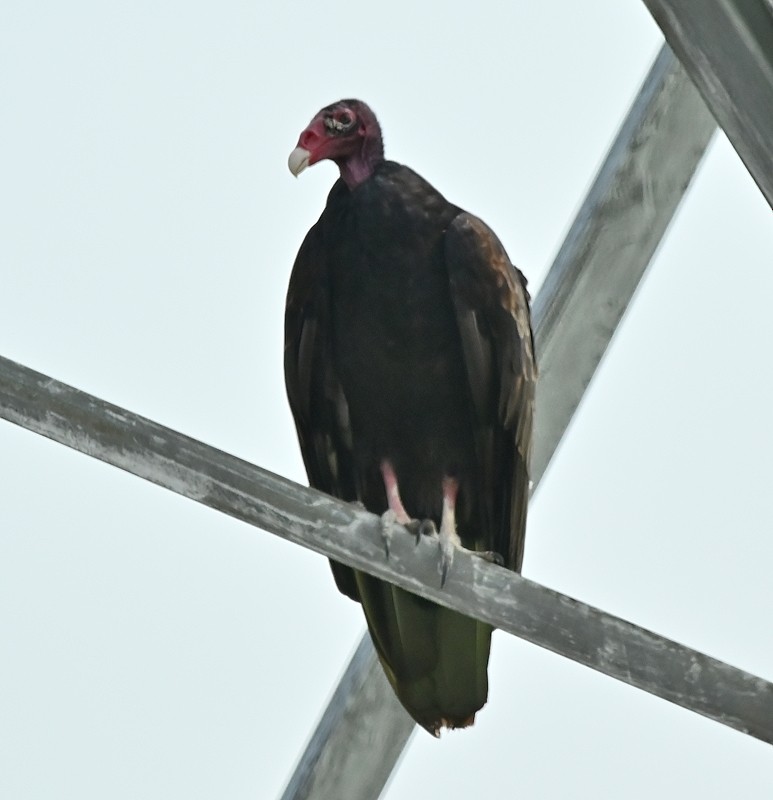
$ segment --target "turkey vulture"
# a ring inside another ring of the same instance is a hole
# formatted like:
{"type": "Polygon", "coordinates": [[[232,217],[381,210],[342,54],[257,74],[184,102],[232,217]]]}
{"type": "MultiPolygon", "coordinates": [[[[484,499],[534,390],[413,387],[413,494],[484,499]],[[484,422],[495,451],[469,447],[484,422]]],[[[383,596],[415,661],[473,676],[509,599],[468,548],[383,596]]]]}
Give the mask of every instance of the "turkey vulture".
{"type": "MultiPolygon", "coordinates": [[[[433,520],[445,572],[457,547],[497,555],[509,569],[520,571],[523,554],[536,373],[526,283],[493,232],[482,221],[452,204],[410,168],[384,159],[381,129],[372,110],[360,100],[342,100],[321,110],[301,134],[288,162],[293,175],[325,158],[334,161],[341,171],[321,216],[305,237],[294,265],[288,289],[285,326],[285,373],[287,392],[311,486],[347,501],[356,501],[384,518],[385,533],[391,525],[433,520]]],[[[330,562],[339,590],[362,604],[373,642],[387,677],[403,705],[419,724],[437,737],[441,728],[466,727],[486,701],[491,627],[340,564],[330,562]]]]}

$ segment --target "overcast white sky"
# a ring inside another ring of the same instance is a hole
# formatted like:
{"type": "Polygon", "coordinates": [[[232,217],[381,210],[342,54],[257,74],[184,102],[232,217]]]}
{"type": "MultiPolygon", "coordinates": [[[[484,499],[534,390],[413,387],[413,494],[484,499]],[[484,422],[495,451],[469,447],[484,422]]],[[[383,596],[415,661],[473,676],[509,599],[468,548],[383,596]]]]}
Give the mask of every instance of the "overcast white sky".
{"type": "MultiPolygon", "coordinates": [[[[336,170],[325,163],[292,180],[285,159],[317,109],[345,95],[365,98],[382,120],[388,156],[411,165],[454,201],[487,220],[536,289],[662,40],[640,0],[392,4],[199,2],[4,2],[0,14],[0,354],[299,481],[305,480],[284,391],[281,365],[283,296],[296,249],[323,206],[336,170]]],[[[278,795],[364,627],[359,608],[338,594],[324,559],[6,423],[0,423],[0,796],[5,800],[266,799],[278,795]]],[[[773,678],[773,551],[771,319],[773,226],[769,208],[724,137],[718,135],[532,506],[523,574],[758,674],[773,678]]],[[[772,748],[499,632],[493,641],[490,700],[473,729],[435,739],[418,732],[385,795],[390,800],[517,796],[527,798],[769,797],[773,781],[772,748]]]]}

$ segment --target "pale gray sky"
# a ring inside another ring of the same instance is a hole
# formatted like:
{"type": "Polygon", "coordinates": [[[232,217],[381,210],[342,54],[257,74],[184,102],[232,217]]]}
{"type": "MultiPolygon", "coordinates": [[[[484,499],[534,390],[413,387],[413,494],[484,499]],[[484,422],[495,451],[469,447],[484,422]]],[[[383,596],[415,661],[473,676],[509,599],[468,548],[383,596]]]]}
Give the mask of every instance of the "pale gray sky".
{"type": "MultiPolygon", "coordinates": [[[[325,163],[292,180],[285,159],[316,110],[343,96],[358,96],[372,104],[384,128],[388,156],[414,167],[452,200],[487,220],[536,290],[612,137],[661,43],[659,32],[639,0],[539,3],[327,3],[69,2],[5,0],[0,9],[0,354],[296,480],[305,481],[282,383],[281,348],[285,288],[297,247],[322,208],[336,170],[325,163]]],[[[0,423],[0,793],[3,800],[132,800],[273,798],[281,790],[364,626],[359,608],[337,593],[325,560],[6,423],[0,423]]],[[[769,679],[773,676],[771,565],[773,561],[771,319],[773,230],[769,208],[724,137],[718,135],[531,509],[524,574],[769,679]]],[[[528,798],[768,797],[773,783],[772,748],[499,632],[493,639],[490,700],[473,729],[435,739],[418,732],[385,796],[390,800],[516,796],[528,798]]]]}

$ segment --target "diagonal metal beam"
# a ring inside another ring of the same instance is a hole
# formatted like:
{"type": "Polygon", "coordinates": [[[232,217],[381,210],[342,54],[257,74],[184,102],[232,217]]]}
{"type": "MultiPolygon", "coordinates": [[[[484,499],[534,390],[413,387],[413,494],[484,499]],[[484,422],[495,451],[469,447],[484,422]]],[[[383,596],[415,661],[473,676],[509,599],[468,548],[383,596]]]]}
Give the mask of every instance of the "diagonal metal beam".
{"type": "Polygon", "coordinates": [[[335,798],[339,800],[354,800],[379,797],[416,726],[397,699],[385,676],[374,650],[370,636],[366,633],[361,639],[281,798],[335,798]]]}
{"type": "MultiPolygon", "coordinates": [[[[537,354],[540,367],[532,474],[535,488],[543,476],[639,282],[665,232],[717,125],[669,48],[665,45],[655,60],[532,306],[537,354]]],[[[316,800],[334,796],[347,800],[374,800],[379,796],[414,727],[388,686],[366,633],[343,678],[354,689],[347,695],[336,692],[327,707],[282,796],[282,800],[316,800]],[[379,751],[376,759],[372,747],[358,745],[364,737],[378,731],[379,751]],[[344,764],[357,768],[341,769],[344,764]]]]}
{"type": "Polygon", "coordinates": [[[773,201],[773,5],[767,0],[643,0],[707,104],[771,206],[773,201]]]}
{"type": "Polygon", "coordinates": [[[390,558],[385,558],[379,517],[273,474],[205,444],[7,360],[0,357],[0,417],[153,482],[231,516],[472,617],[764,741],[773,744],[773,684],[487,562],[468,552],[457,552],[445,586],[440,586],[436,544],[425,538],[418,543],[408,531],[397,532],[390,543],[390,558]]]}

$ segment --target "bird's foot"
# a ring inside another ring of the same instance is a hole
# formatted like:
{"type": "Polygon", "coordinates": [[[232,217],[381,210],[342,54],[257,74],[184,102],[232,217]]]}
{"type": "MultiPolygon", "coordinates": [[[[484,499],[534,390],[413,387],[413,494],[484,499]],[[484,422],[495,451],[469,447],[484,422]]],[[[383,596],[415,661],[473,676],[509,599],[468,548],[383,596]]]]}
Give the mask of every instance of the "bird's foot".
{"type": "Polygon", "coordinates": [[[441,589],[445,584],[448,574],[453,562],[454,555],[457,550],[465,552],[473,556],[498,566],[504,566],[504,559],[499,553],[492,551],[480,551],[470,550],[462,546],[457,537],[452,536],[444,537],[441,530],[439,538],[439,543],[441,554],[440,566],[441,576],[441,589]]]}
{"type": "Polygon", "coordinates": [[[440,559],[441,589],[445,585],[453,560],[456,549],[462,549],[461,540],[456,530],[455,511],[456,502],[459,485],[456,479],[449,477],[445,477],[442,482],[443,494],[443,501],[441,517],[441,523],[438,535],[438,539],[440,551],[440,559]]]}
{"type": "Polygon", "coordinates": [[[440,551],[440,561],[439,566],[441,577],[441,589],[445,584],[450,570],[453,563],[454,556],[457,549],[463,549],[459,537],[453,527],[441,525],[441,528],[438,534],[438,543],[440,551]]]}

